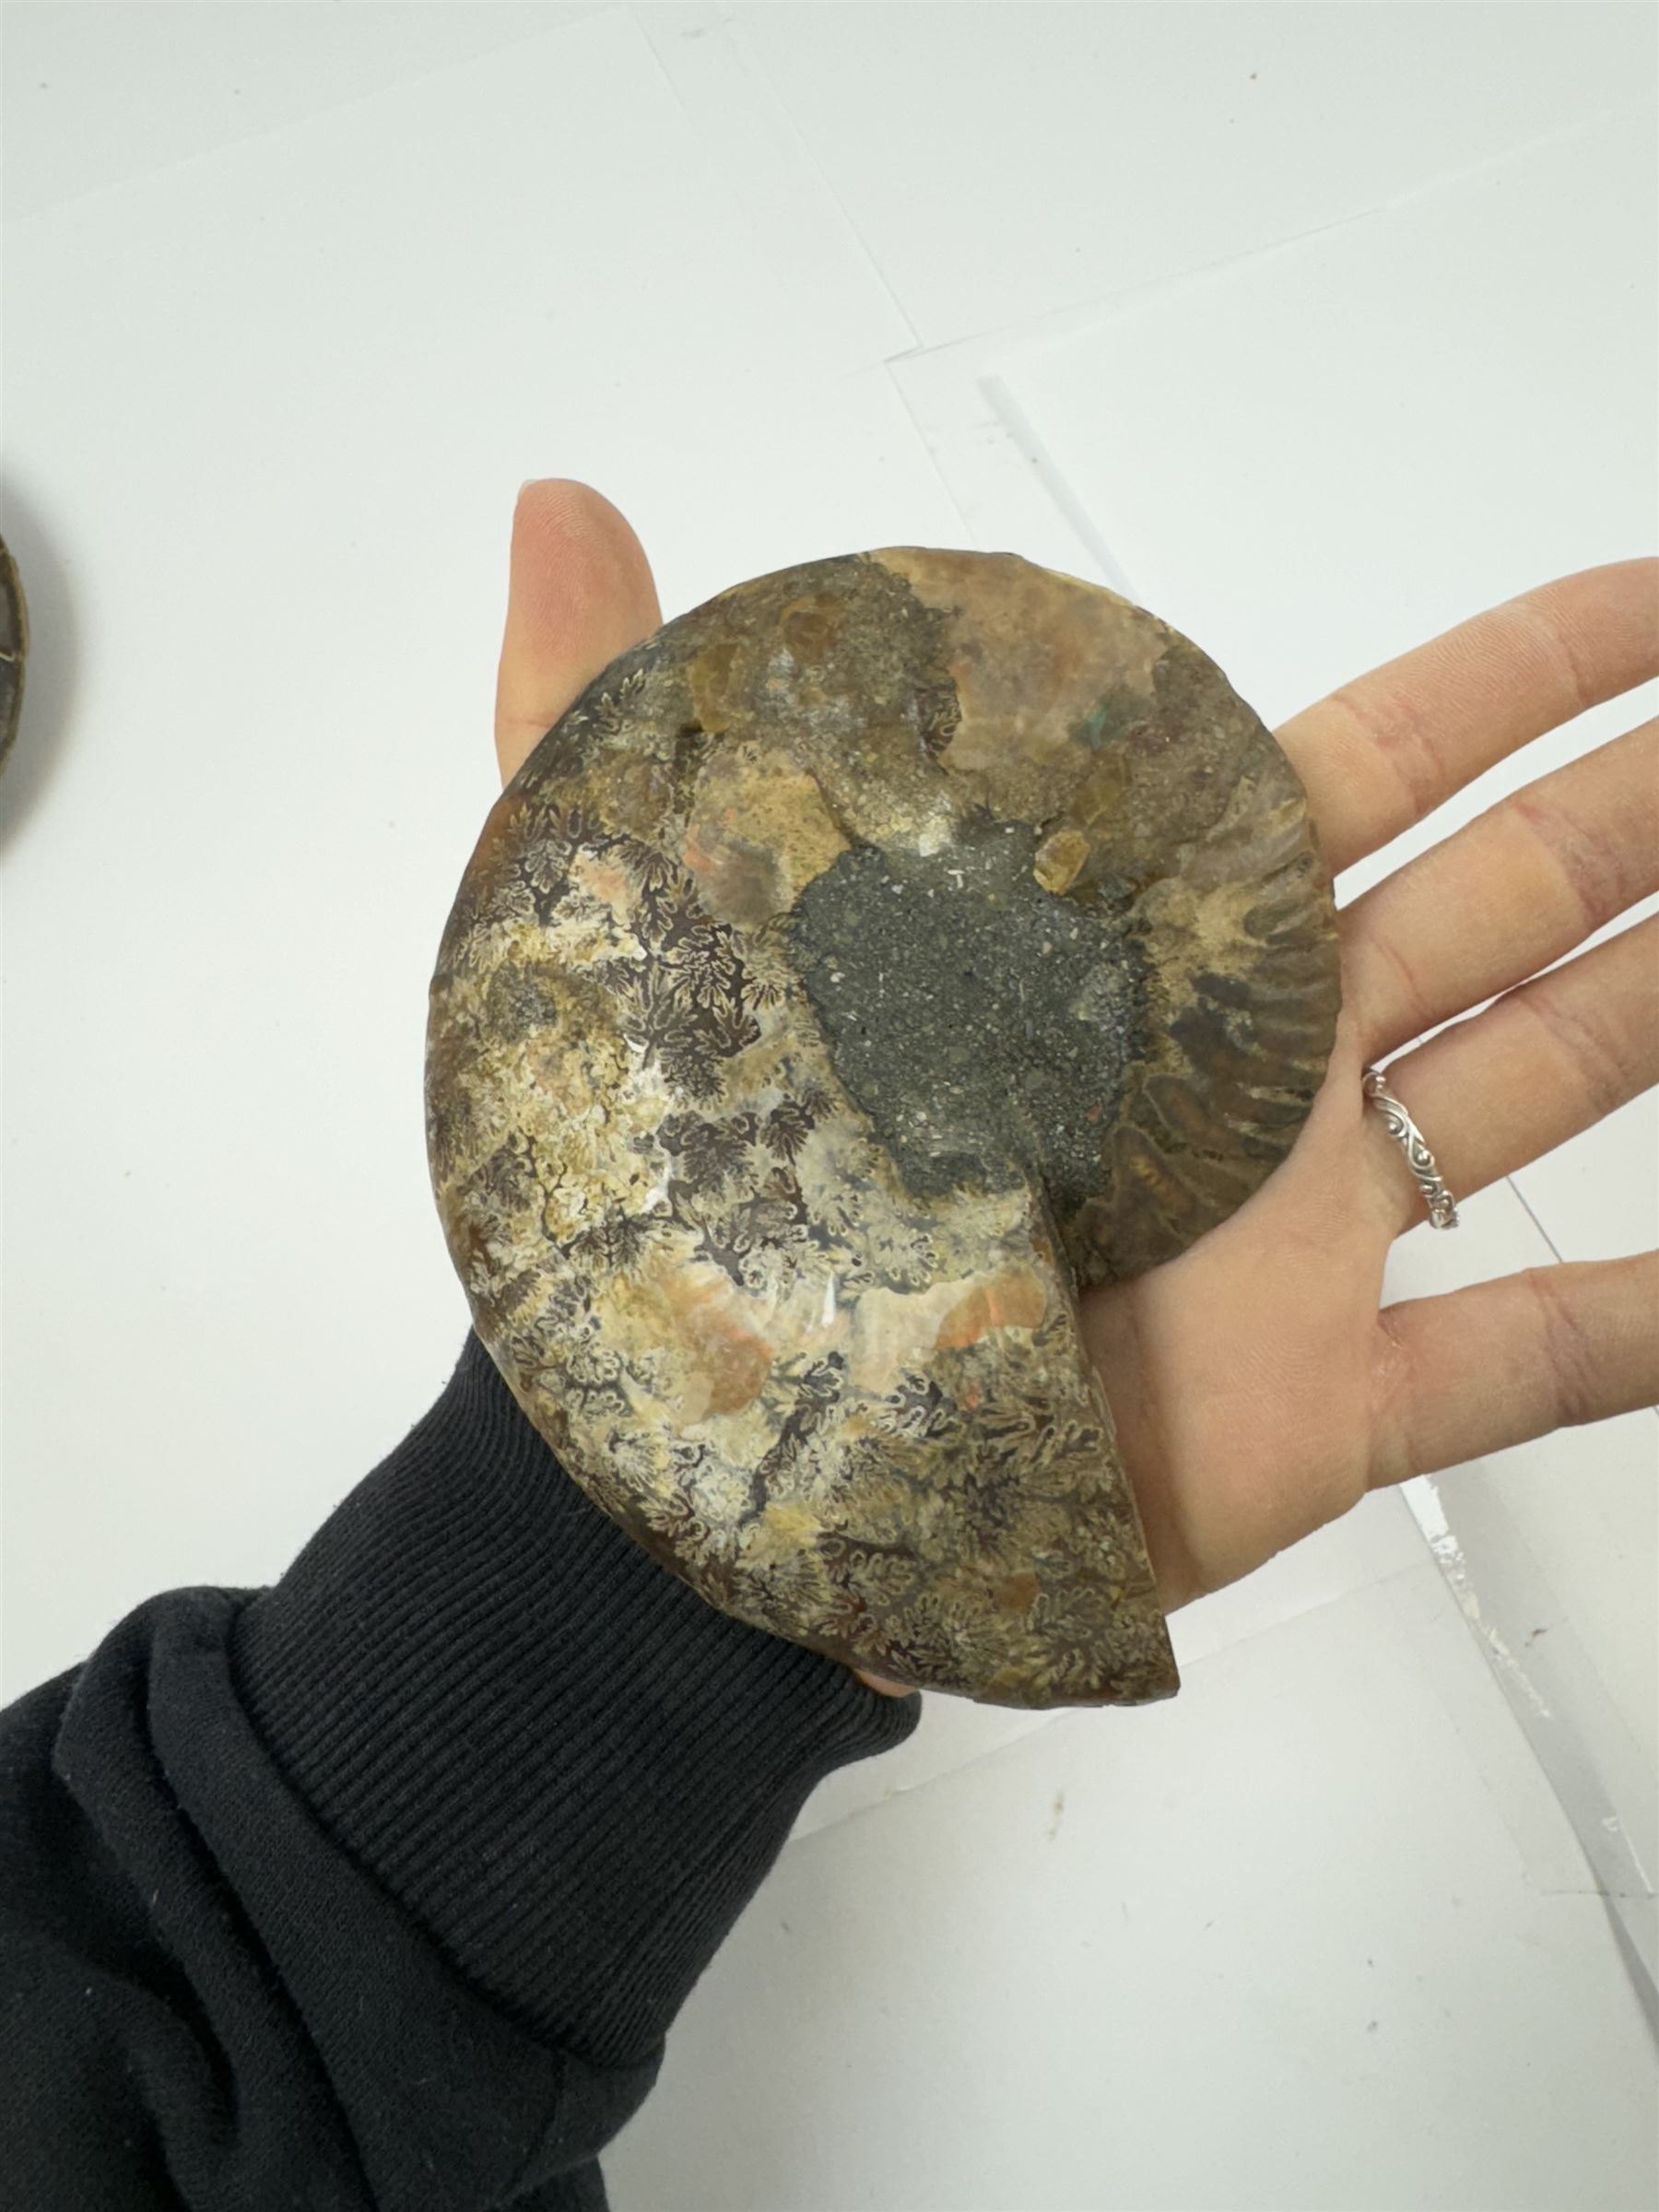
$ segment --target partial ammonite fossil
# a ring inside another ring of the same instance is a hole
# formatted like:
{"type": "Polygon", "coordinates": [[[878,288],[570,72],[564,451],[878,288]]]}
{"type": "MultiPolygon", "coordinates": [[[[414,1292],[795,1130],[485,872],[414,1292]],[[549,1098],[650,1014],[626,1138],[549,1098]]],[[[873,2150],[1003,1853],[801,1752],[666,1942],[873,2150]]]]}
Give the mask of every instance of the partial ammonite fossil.
{"type": "Polygon", "coordinates": [[[0,539],[0,769],[4,766],[17,731],[21,708],[28,645],[27,607],[16,565],[4,541],[0,539]]]}
{"type": "Polygon", "coordinates": [[[488,818],[444,933],[430,995],[426,1112],[434,1191],[477,1330],[526,1414],[599,1507],[719,1608],[831,1656],[905,1682],[1011,1706],[1146,1701],[1179,1686],[1135,1504],[1097,1374],[1078,1347],[1077,1291],[1167,1261],[1241,1205],[1289,1150],[1327,1065],[1339,1001],[1334,913],[1296,776],[1269,732],[1194,644],[1118,595],[1010,556],[901,548],[816,561],[743,583],[670,622],[610,665],[540,743],[488,818]]]}

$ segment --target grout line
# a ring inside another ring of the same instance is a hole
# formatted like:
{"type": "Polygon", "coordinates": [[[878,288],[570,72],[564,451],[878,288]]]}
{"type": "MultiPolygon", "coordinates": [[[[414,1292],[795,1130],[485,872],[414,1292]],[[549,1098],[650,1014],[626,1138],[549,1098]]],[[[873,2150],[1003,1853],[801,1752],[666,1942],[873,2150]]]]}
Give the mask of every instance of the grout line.
{"type": "Polygon", "coordinates": [[[1114,319],[1161,306],[1221,276],[1340,229],[1402,209],[1554,144],[1605,127],[1607,124],[1647,112],[1651,102],[1640,100],[1605,110],[1507,147],[1473,164],[1408,186],[1360,208],[1206,261],[1092,294],[1060,306],[962,330],[889,358],[900,362],[922,360],[963,348],[1019,340],[1027,350],[1039,350],[1102,319],[1114,319]]]}
{"type": "Polygon", "coordinates": [[[909,334],[912,343],[906,353],[921,348],[921,335],[877,258],[875,252],[846,207],[799,125],[790,103],[776,85],[761,53],[751,43],[730,0],[715,9],[722,31],[747,76],[764,86],[778,119],[792,139],[799,159],[816,177],[835,209],[848,235],[870,270],[898,321],[909,334]]]}
{"type": "Polygon", "coordinates": [[[979,543],[974,531],[932,439],[928,436],[901,382],[894,373],[891,359],[881,364],[888,384],[902,406],[959,524],[964,540],[971,545],[979,543]]]}
{"type": "Polygon", "coordinates": [[[1019,342],[1026,352],[1041,351],[1103,319],[1119,320],[1128,314],[1156,309],[1213,281],[1217,276],[1386,212],[1391,203],[1381,202],[1330,220],[1207,261],[1088,295],[1085,299],[973,328],[911,349],[891,359],[901,362],[919,361],[960,349],[1019,342]]]}
{"type": "MultiPolygon", "coordinates": [[[[1510,1174],[1504,1181],[1529,1218],[1558,1264],[1567,1265],[1564,1255],[1547,1229],[1517,1181],[1515,1174],[1510,1174]]],[[[1659,1403],[1648,1408],[1659,1420],[1659,1403]]]]}
{"type": "Polygon", "coordinates": [[[1563,1255],[1517,1182],[1513,1173],[1503,1179],[1524,1210],[1558,1263],[1564,1264],[1563,1255]]]}
{"type": "Polygon", "coordinates": [[[1465,168],[1450,171],[1442,175],[1402,189],[1380,206],[1390,210],[1412,205],[1451,186],[1461,184],[1548,147],[1581,136],[1587,136],[1624,119],[1654,113],[1654,100],[1652,94],[1599,109],[1572,122],[1563,123],[1485,157],[1465,168]]]}
{"type": "Polygon", "coordinates": [[[1642,1912],[1654,1899],[1653,1883],[1579,1717],[1588,1709],[1596,1714],[1596,1733],[1606,1741],[1608,1722],[1632,1744],[1618,1703],[1582,1642],[1566,1609],[1547,1660],[1533,1662],[1539,1679],[1526,1670],[1502,1633],[1502,1625],[1530,1595],[1558,1596],[1513,1525],[1514,1552],[1498,1562],[1498,1618],[1491,1618],[1492,1568],[1482,1565],[1478,1589],[1463,1543],[1470,1524],[1448,1514],[1439,1477],[1426,1475],[1401,1487],[1447,1590],[1579,1847],[1609,1915],[1621,1930],[1620,1957],[1648,2018],[1659,2017],[1659,1971],[1642,1912]],[[1555,1711],[1564,1691],[1568,1712],[1555,1711]]]}
{"type": "Polygon", "coordinates": [[[1138,606],[1138,599],[1124,568],[1109,547],[1065,477],[1000,374],[994,373],[978,381],[1006,434],[1030,463],[1041,486],[1116,593],[1138,606]]]}

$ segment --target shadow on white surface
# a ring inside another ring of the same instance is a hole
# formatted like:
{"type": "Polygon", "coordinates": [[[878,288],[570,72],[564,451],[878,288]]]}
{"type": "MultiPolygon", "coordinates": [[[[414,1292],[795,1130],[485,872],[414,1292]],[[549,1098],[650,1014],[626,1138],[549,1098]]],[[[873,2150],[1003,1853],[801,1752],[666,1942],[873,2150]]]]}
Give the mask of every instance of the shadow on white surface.
{"type": "Polygon", "coordinates": [[[1593,1879],[1433,1565],[1426,1557],[1389,1580],[1202,1659],[1179,1700],[1125,1712],[1067,1714],[967,1769],[790,1845],[679,2018],[657,2088],[605,2159],[617,2212],[1159,2212],[1225,2204],[1258,2212],[1630,2211],[1658,2187],[1653,2046],[1593,1879]]]}

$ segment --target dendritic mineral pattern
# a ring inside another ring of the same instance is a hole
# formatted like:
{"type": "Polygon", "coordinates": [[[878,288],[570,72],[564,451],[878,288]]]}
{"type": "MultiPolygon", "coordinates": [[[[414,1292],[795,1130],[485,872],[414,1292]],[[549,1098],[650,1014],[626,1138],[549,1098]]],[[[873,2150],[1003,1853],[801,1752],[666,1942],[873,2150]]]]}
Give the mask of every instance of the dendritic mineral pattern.
{"type": "Polygon", "coordinates": [[[671,622],[607,667],[538,745],[487,819],[443,935],[429,1003],[426,1115],[434,1191],[477,1330],[526,1414],[596,1504],[712,1604],[756,1626],[899,1681],[1013,1707],[1141,1702],[1174,1694],[1179,1681],[1137,1512],[1098,1376],[1079,1347],[1077,1293],[1168,1261],[1234,1210],[1288,1152],[1324,1073],[1339,1005],[1335,918],[1298,781],[1280,747],[1209,659],[1169,626],[1112,593],[1006,556],[904,548],[820,560],[740,584],[671,622]]]}

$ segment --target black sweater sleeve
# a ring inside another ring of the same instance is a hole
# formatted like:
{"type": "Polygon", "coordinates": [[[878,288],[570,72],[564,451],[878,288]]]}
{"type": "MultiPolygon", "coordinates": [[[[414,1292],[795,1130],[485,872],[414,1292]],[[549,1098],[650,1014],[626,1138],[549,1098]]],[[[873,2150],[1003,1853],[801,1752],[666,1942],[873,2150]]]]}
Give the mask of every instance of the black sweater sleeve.
{"type": "Polygon", "coordinates": [[[265,1592],[180,1589],[140,1605],[81,1664],[0,1712],[1,2204],[32,2212],[335,2212],[604,2207],[597,2153],[639,2106],[656,2076],[669,2023],[777,1855],[818,1780],[911,1734],[921,1700],[881,1698],[839,1665],[720,1615],[627,1539],[567,1477],[472,1334],[438,1402],[265,1592]]]}

